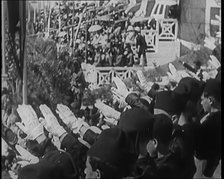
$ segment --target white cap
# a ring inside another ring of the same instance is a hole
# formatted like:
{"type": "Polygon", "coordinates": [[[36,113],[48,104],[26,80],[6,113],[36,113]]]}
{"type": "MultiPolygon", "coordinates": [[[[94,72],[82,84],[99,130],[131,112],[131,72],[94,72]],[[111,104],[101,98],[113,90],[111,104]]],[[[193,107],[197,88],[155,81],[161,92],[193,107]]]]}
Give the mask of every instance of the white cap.
{"type": "Polygon", "coordinates": [[[141,32],[140,27],[136,26],[138,27],[135,27],[135,31],[140,32],[140,30],[141,32]]]}
{"type": "Polygon", "coordinates": [[[127,32],[131,31],[135,31],[134,30],[133,26],[128,26],[127,31],[127,32]]]}

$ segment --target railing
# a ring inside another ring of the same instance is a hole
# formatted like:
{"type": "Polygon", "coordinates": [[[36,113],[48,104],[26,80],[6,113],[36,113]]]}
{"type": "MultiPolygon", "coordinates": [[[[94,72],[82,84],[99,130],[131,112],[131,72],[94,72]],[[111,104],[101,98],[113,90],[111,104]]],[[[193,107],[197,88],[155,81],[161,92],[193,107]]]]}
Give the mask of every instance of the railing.
{"type": "MultiPolygon", "coordinates": [[[[141,30],[141,34],[145,36],[145,38],[147,45],[147,51],[150,52],[154,52],[154,53],[158,52],[158,42],[161,41],[176,41],[177,37],[178,29],[178,23],[176,19],[159,19],[158,21],[157,19],[156,29],[154,30],[141,30]]],[[[136,49],[132,49],[134,53],[134,51],[136,49]]]]}
{"type": "Polygon", "coordinates": [[[128,78],[132,77],[133,74],[136,69],[136,68],[131,67],[127,68],[123,67],[98,67],[96,68],[97,72],[97,85],[99,86],[103,84],[110,84],[112,82],[112,78],[117,76],[118,77],[122,79],[122,80],[128,78]]]}
{"type": "Polygon", "coordinates": [[[88,75],[85,77],[88,82],[93,84],[98,87],[104,84],[108,84],[112,83],[112,78],[117,76],[123,80],[129,78],[130,78],[135,74],[137,70],[142,69],[142,67],[95,67],[94,70],[90,68],[88,69],[84,69],[84,74],[88,75]]]}
{"type": "Polygon", "coordinates": [[[159,41],[175,41],[177,39],[178,27],[178,23],[176,19],[161,19],[159,20],[158,21],[157,30],[159,37],[158,36],[159,41]]]}
{"type": "Polygon", "coordinates": [[[143,30],[142,29],[141,34],[145,36],[146,43],[147,45],[147,51],[153,52],[157,52],[158,48],[158,35],[156,30],[143,30]]]}

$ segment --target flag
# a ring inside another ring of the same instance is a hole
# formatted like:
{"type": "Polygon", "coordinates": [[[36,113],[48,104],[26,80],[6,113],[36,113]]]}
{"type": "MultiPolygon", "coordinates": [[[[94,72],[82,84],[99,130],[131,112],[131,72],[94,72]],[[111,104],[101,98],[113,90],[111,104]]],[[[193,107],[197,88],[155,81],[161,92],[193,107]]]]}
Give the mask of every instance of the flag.
{"type": "Polygon", "coordinates": [[[14,51],[14,58],[17,68],[19,75],[21,78],[22,80],[23,72],[22,74],[23,68],[24,50],[25,45],[26,29],[26,1],[7,1],[8,9],[8,15],[10,40],[11,48],[15,48],[15,33],[18,32],[19,32],[20,42],[20,56],[18,60],[18,56],[17,58],[16,54],[14,51]]]}

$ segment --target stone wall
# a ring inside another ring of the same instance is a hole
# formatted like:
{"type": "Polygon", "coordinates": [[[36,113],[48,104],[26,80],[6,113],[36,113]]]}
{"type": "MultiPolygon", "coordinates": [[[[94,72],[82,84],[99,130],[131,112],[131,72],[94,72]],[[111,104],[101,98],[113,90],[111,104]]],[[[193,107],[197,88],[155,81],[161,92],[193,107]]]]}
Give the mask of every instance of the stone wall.
{"type": "Polygon", "coordinates": [[[184,40],[192,42],[197,44],[204,40],[203,39],[205,34],[205,16],[206,0],[180,0],[180,8],[181,14],[179,26],[179,38],[184,40]]]}
{"type": "MultiPolygon", "coordinates": [[[[213,0],[180,0],[180,20],[179,25],[178,38],[195,44],[203,44],[204,38],[207,37],[213,36],[214,37],[219,28],[218,26],[211,25],[211,20],[215,20],[215,15],[220,13],[219,12],[219,5],[213,0]]],[[[180,56],[187,54],[190,50],[188,49],[182,45],[181,46],[180,56]]]]}

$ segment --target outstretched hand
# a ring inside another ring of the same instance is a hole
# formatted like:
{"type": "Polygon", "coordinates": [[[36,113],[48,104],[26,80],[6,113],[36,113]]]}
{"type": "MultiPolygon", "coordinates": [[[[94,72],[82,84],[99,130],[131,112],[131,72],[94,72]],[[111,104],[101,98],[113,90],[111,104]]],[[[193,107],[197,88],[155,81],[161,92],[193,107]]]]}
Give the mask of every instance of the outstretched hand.
{"type": "Polygon", "coordinates": [[[115,83],[117,88],[112,88],[112,92],[117,95],[119,95],[119,96],[124,98],[125,99],[129,93],[129,92],[126,85],[125,84],[119,77],[113,77],[112,81],[115,83]]]}
{"type": "Polygon", "coordinates": [[[59,116],[62,120],[68,127],[69,128],[71,129],[74,124],[77,120],[77,119],[73,112],[66,106],[62,104],[57,104],[57,108],[56,111],[59,115],[59,116]]]}
{"type": "Polygon", "coordinates": [[[221,63],[219,61],[214,55],[210,55],[210,59],[209,62],[215,69],[219,69],[217,68],[221,67],[221,63]]]}
{"type": "Polygon", "coordinates": [[[137,77],[138,75],[139,83],[138,81],[136,82],[139,87],[143,90],[148,93],[151,88],[153,84],[153,82],[147,82],[147,81],[142,71],[140,70],[137,71],[137,77]]]}
{"type": "Polygon", "coordinates": [[[215,43],[215,39],[213,39],[205,37],[204,43],[205,42],[204,46],[210,49],[210,50],[214,50],[216,47],[215,43]]]}
{"type": "Polygon", "coordinates": [[[174,82],[179,83],[179,81],[183,78],[181,76],[176,69],[172,63],[169,63],[168,68],[169,66],[169,71],[171,72],[167,72],[167,74],[169,78],[169,80],[174,82]]]}
{"type": "Polygon", "coordinates": [[[28,151],[19,145],[16,145],[15,147],[19,154],[20,155],[16,157],[21,160],[18,162],[21,166],[22,167],[23,167],[30,164],[34,164],[39,162],[39,158],[33,155],[28,151]]]}
{"type": "Polygon", "coordinates": [[[41,135],[44,134],[43,127],[41,123],[40,123],[36,114],[33,108],[29,105],[25,105],[23,104],[18,106],[17,111],[21,119],[21,122],[16,122],[16,124],[23,132],[27,134],[27,139],[34,140],[41,135]]]}
{"type": "Polygon", "coordinates": [[[52,112],[48,106],[44,104],[45,105],[40,105],[39,107],[44,117],[44,118],[39,119],[44,126],[47,131],[58,137],[59,137],[63,134],[66,133],[65,129],[59,124],[57,119],[52,112]]]}
{"type": "Polygon", "coordinates": [[[116,111],[116,110],[100,101],[98,101],[95,103],[95,107],[99,109],[99,110],[104,116],[108,118],[112,118],[118,120],[120,116],[120,112],[116,111]]]}

